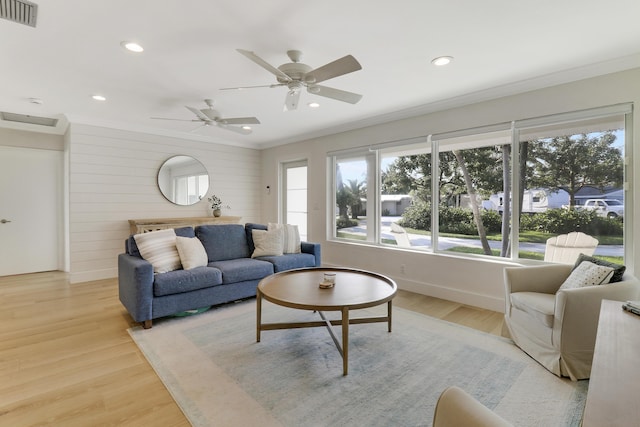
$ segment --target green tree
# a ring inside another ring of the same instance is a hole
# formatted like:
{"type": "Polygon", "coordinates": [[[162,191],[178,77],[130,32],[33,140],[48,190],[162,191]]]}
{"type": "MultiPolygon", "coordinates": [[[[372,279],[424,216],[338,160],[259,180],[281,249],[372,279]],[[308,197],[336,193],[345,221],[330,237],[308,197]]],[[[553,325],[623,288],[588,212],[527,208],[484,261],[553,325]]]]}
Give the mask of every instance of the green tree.
{"type": "Polygon", "coordinates": [[[557,137],[530,142],[529,147],[535,146],[535,154],[529,153],[529,159],[533,159],[532,163],[528,170],[527,178],[543,187],[554,190],[563,189],[569,193],[571,207],[575,205],[575,195],[582,188],[586,186],[594,186],[603,190],[607,187],[620,187],[623,181],[623,160],[621,150],[613,145],[616,139],[615,133],[609,131],[590,135],[584,134],[557,137]]]}
{"type": "Polygon", "coordinates": [[[351,211],[352,219],[357,219],[360,214],[361,208],[362,199],[366,197],[366,182],[360,182],[356,179],[348,180],[348,185],[345,189],[350,193],[349,204],[351,211]]]}

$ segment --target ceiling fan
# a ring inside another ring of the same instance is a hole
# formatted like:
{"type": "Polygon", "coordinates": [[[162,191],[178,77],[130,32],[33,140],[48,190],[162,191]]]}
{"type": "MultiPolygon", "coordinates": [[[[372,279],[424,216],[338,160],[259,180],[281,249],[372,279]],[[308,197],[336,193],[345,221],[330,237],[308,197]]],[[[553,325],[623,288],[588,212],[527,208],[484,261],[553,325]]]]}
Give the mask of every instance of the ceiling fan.
{"type": "Polygon", "coordinates": [[[200,109],[188,106],[184,106],[198,118],[192,119],[182,119],[155,117],[151,119],[182,121],[201,122],[204,124],[191,131],[193,132],[203,126],[208,126],[215,125],[221,128],[242,134],[250,134],[253,130],[247,125],[256,124],[260,124],[260,121],[255,117],[222,118],[219,112],[212,108],[214,103],[212,99],[205,99],[204,101],[208,108],[198,110],[200,109]],[[243,126],[232,126],[234,125],[245,125],[243,126]]]}
{"type": "Polygon", "coordinates": [[[302,52],[298,50],[290,50],[286,52],[292,62],[283,64],[276,68],[259,57],[253,52],[237,48],[238,52],[276,76],[277,83],[269,85],[224,88],[220,90],[244,89],[262,87],[275,87],[286,86],[289,90],[286,96],[284,110],[295,110],[298,105],[302,88],[306,88],[309,93],[330,98],[349,103],[354,104],[360,101],[362,95],[325,86],[318,85],[318,83],[362,69],[361,65],[352,55],[348,55],[315,69],[305,64],[300,62],[302,52]]]}

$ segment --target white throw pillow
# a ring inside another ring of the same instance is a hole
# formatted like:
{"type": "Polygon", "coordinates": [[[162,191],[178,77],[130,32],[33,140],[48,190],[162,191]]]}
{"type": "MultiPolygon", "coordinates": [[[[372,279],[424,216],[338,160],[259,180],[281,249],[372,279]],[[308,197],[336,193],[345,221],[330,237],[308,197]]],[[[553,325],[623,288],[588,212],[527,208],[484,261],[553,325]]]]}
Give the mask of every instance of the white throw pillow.
{"type": "Polygon", "coordinates": [[[286,224],[268,223],[268,230],[276,229],[277,228],[282,229],[283,235],[283,254],[290,254],[301,253],[301,244],[299,232],[297,225],[286,224]]]}
{"type": "Polygon", "coordinates": [[[169,229],[137,234],[133,236],[142,257],[153,265],[154,273],[162,273],[172,271],[181,268],[181,261],[176,246],[176,235],[174,229],[169,229]]]}
{"type": "Polygon", "coordinates": [[[261,256],[278,256],[283,255],[283,235],[281,229],[275,229],[266,231],[253,229],[252,233],[255,249],[252,255],[252,259],[261,256]]]}
{"type": "Polygon", "coordinates": [[[183,268],[183,269],[187,270],[202,266],[208,266],[208,257],[206,251],[201,242],[197,237],[192,237],[194,238],[177,236],[176,239],[176,244],[177,248],[183,268]]]}
{"type": "Polygon", "coordinates": [[[602,266],[586,261],[583,261],[572,271],[570,275],[560,287],[559,290],[578,288],[588,286],[593,286],[608,283],[614,273],[614,269],[610,267],[602,266]]]}

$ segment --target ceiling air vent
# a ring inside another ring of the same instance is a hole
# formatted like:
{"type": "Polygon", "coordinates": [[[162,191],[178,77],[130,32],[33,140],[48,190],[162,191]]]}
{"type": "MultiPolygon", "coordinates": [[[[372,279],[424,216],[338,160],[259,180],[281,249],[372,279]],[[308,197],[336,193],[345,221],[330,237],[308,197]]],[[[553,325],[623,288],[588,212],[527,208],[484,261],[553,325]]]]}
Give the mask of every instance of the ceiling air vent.
{"type": "Polygon", "coordinates": [[[27,115],[5,112],[0,112],[0,119],[7,121],[38,125],[43,126],[54,127],[58,124],[58,119],[27,115]]]}
{"type": "Polygon", "coordinates": [[[34,27],[36,26],[37,14],[37,4],[24,0],[0,0],[0,18],[6,19],[18,23],[34,27]]]}

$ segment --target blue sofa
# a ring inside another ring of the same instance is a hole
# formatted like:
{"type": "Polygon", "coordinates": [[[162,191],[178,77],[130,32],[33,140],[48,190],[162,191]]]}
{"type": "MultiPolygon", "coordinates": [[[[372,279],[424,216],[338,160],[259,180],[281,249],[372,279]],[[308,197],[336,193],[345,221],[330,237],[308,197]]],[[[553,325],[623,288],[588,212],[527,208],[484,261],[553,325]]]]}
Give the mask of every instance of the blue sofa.
{"type": "Polygon", "coordinates": [[[141,257],[134,238],[130,236],[125,243],[125,252],[118,256],[118,271],[119,299],[136,322],[142,322],[145,329],[152,327],[152,319],[256,296],[257,283],[263,278],[274,273],[296,268],[317,267],[321,266],[321,251],[319,243],[301,242],[301,253],[251,258],[254,249],[252,229],[267,230],[266,225],[248,223],[244,225],[235,224],[205,225],[175,229],[176,235],[186,237],[196,237],[202,242],[208,257],[208,265],[187,270],[181,269],[159,274],[154,274],[152,265],[141,257]]]}

